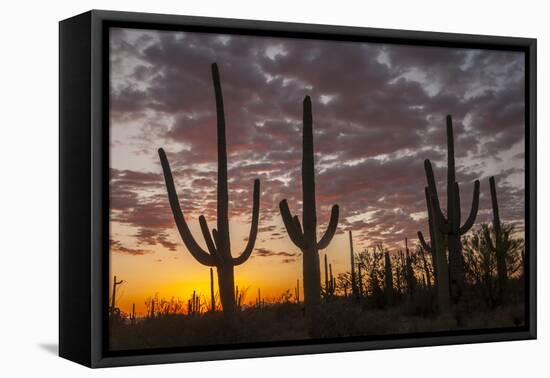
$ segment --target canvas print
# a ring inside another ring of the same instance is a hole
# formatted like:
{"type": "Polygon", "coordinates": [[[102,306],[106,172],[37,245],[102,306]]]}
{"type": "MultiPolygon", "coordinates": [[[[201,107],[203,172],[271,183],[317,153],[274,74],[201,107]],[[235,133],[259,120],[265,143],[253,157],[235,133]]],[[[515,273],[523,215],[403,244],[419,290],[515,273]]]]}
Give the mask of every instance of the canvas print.
{"type": "Polygon", "coordinates": [[[185,347],[220,347],[279,343],[360,340],[372,338],[516,329],[526,326],[525,286],[525,53],[511,51],[143,29],[111,28],[109,32],[109,162],[110,166],[109,193],[110,219],[108,334],[110,351],[130,351],[185,347]]]}

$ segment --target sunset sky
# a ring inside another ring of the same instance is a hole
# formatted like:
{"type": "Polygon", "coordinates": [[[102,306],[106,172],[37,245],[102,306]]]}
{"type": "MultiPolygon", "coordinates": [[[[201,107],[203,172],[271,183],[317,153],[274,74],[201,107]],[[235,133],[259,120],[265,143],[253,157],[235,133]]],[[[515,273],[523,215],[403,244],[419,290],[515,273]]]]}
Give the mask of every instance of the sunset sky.
{"type": "Polygon", "coordinates": [[[523,53],[378,44],[144,30],[110,29],[111,90],[110,137],[111,273],[126,282],[117,289],[118,307],[127,312],[135,302],[138,313],[143,313],[146,296],[188,298],[194,290],[207,295],[210,269],[198,263],[189,253],[178,235],[169,205],[157,151],[163,146],[171,164],[184,215],[198,243],[205,248],[197,217],[203,213],[212,226],[216,219],[216,125],[214,95],[209,65],[218,62],[225,105],[229,173],[231,241],[233,256],[238,256],[246,245],[252,211],[253,179],[261,179],[260,229],[253,254],[246,263],[235,268],[236,284],[249,290],[246,302],[253,301],[259,286],[266,297],[276,297],[301,279],[301,253],[287,237],[277,205],[285,197],[292,211],[301,216],[301,131],[303,97],[310,94],[313,105],[318,233],[325,233],[331,205],[340,205],[340,219],[336,236],[326,251],[335,275],[349,269],[349,248],[346,230],[353,230],[356,252],[382,241],[392,252],[402,248],[405,236],[416,244],[416,231],[427,232],[423,160],[429,157],[433,161],[441,202],[445,204],[446,153],[445,114],[452,114],[454,121],[457,179],[461,187],[463,220],[470,208],[474,179],[481,180],[480,209],[476,223],[490,221],[491,213],[488,177],[495,175],[502,220],[516,223],[521,231],[524,221],[524,58],[523,53]]]}

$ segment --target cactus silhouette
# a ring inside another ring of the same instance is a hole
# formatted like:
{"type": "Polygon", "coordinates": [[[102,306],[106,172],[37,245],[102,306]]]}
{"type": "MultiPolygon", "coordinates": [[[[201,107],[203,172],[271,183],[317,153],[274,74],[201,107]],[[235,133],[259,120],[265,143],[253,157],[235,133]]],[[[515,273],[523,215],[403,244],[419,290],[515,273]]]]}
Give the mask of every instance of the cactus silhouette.
{"type": "Polygon", "coordinates": [[[256,307],[259,309],[263,306],[260,305],[262,304],[261,300],[262,302],[261,295],[261,291],[259,287],[257,291],[256,307]]]}
{"type": "Polygon", "coordinates": [[[115,311],[116,301],[116,287],[124,283],[124,281],[123,280],[117,281],[116,275],[115,275],[113,280],[113,284],[111,302],[111,306],[110,311],[113,312],[115,311]]]}
{"type": "Polygon", "coordinates": [[[155,300],[153,299],[152,298],[151,302],[150,319],[153,320],[155,319],[155,300]]]}
{"type": "Polygon", "coordinates": [[[493,228],[495,239],[494,244],[489,233],[489,229],[486,227],[486,236],[484,238],[492,252],[496,255],[497,270],[498,288],[498,300],[500,301],[504,300],[508,279],[506,257],[508,250],[507,241],[502,232],[502,226],[499,214],[498,202],[496,190],[496,185],[494,177],[489,178],[492,205],[493,219],[493,228]]]}
{"type": "Polygon", "coordinates": [[[423,279],[425,279],[424,286],[425,287],[427,287],[430,291],[431,287],[431,275],[426,256],[425,249],[421,246],[419,246],[418,251],[418,255],[419,253],[422,262],[422,266],[424,271],[423,279]]]}
{"type": "Polygon", "coordinates": [[[429,159],[425,159],[425,168],[428,184],[428,191],[432,208],[434,223],[434,227],[447,238],[447,242],[449,253],[449,273],[451,298],[456,304],[461,298],[465,283],[464,262],[461,245],[461,236],[468,232],[473,225],[475,221],[477,214],[479,202],[479,181],[475,180],[471,209],[467,219],[461,226],[460,188],[456,178],[452,119],[449,114],[446,119],[447,145],[448,150],[447,169],[447,218],[442,212],[437,192],[436,184],[431,163],[429,159]]]}
{"type": "Polygon", "coordinates": [[[408,245],[408,240],[409,239],[405,238],[405,271],[404,271],[407,284],[407,287],[409,295],[413,295],[417,283],[412,264],[412,257],[409,250],[408,245]]]}
{"type": "Polygon", "coordinates": [[[306,96],[303,102],[303,142],[302,175],[303,215],[303,230],[298,216],[293,216],[290,212],[286,198],[282,200],[279,205],[281,215],[287,232],[291,240],[303,253],[303,271],[304,301],[307,315],[310,319],[310,333],[316,333],[314,317],[318,316],[318,308],[321,298],[319,251],[328,247],[336,231],[339,214],[339,205],[333,205],[328,227],[323,237],[317,242],[317,222],[315,192],[315,181],[312,106],[310,97],[306,96]]]}
{"type": "Polygon", "coordinates": [[[359,292],[357,283],[357,279],[355,271],[355,257],[354,253],[353,242],[352,232],[353,231],[349,230],[349,234],[350,254],[351,276],[351,283],[352,295],[353,299],[358,300],[359,298],[359,292]]]}
{"type": "Polygon", "coordinates": [[[210,268],[210,300],[211,302],[210,307],[210,311],[215,313],[216,309],[215,291],[214,288],[214,277],[213,270],[214,269],[210,268]]]}
{"type": "Polygon", "coordinates": [[[360,258],[359,261],[357,263],[357,282],[358,294],[358,298],[361,299],[363,295],[363,283],[362,266],[362,262],[360,258]]]}
{"type": "Polygon", "coordinates": [[[418,232],[418,237],[422,248],[428,252],[432,257],[434,273],[434,285],[436,286],[438,307],[440,312],[445,312],[449,310],[450,304],[449,273],[446,253],[444,247],[443,235],[435,225],[433,206],[432,200],[429,193],[429,188],[425,186],[425,194],[428,213],[428,222],[430,239],[430,243],[426,242],[421,231],[418,232]]]}
{"type": "Polygon", "coordinates": [[[384,290],[386,298],[386,304],[390,307],[393,303],[393,279],[391,259],[388,251],[385,251],[384,254],[384,277],[385,285],[384,290]]]}
{"type": "Polygon", "coordinates": [[[216,267],[218,279],[220,298],[224,314],[232,314],[235,310],[234,267],[247,261],[253,251],[258,230],[259,212],[260,182],[257,178],[254,182],[252,220],[247,244],[240,257],[232,258],[230,243],[228,213],[228,194],[227,157],[225,131],[225,119],[221,84],[217,65],[215,63],[211,66],[217,113],[217,142],[218,161],[217,184],[217,229],[209,230],[205,217],[201,215],[199,219],[200,227],[207,246],[208,252],[199,246],[190,231],[183,216],[168,160],[162,148],[158,151],[165,179],[171,209],[179,232],[186,247],[194,258],[201,264],[212,267],[216,267]]]}
{"type": "Polygon", "coordinates": [[[201,310],[200,297],[196,293],[196,291],[193,291],[192,296],[188,301],[187,314],[190,315],[195,315],[200,314],[201,310]]]}
{"type": "Polygon", "coordinates": [[[326,300],[330,299],[334,294],[335,292],[335,283],[334,278],[332,272],[332,265],[328,263],[327,255],[325,253],[324,259],[325,281],[325,285],[324,289],[325,297],[326,300]]]}
{"type": "Polygon", "coordinates": [[[239,292],[239,288],[240,287],[236,286],[235,295],[236,310],[241,311],[243,296],[243,291],[239,292]]]}

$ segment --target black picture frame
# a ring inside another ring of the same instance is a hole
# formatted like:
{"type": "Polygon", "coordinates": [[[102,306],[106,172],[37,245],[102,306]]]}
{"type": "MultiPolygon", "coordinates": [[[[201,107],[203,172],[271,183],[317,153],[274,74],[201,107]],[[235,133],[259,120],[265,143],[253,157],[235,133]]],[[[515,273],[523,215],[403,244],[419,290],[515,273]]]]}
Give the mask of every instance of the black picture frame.
{"type": "Polygon", "coordinates": [[[90,367],[98,367],[242,358],[395,348],[532,339],[536,338],[536,60],[536,39],[395,30],[213,18],[93,10],[62,21],[59,25],[59,160],[60,175],[59,274],[59,356],[90,367]],[[107,327],[109,224],[108,174],[109,170],[108,115],[109,103],[108,88],[108,30],[110,26],[146,28],[161,30],[181,30],[337,40],[380,42],[430,46],[463,47],[520,51],[525,52],[526,82],[525,90],[526,150],[525,172],[526,204],[525,234],[526,250],[526,326],[518,328],[443,332],[409,335],[331,340],[170,349],[130,352],[109,352],[107,346],[107,327]]]}

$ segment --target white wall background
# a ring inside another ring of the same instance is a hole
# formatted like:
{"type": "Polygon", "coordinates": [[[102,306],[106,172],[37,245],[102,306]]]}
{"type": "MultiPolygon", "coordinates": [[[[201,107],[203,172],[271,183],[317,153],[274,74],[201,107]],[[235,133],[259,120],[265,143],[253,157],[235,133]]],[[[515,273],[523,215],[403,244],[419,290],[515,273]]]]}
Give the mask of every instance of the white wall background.
{"type": "Polygon", "coordinates": [[[437,1],[345,1],[298,0],[252,1],[232,0],[218,3],[207,0],[184,1],[142,0],[117,1],[89,0],[62,2],[3,1],[1,8],[0,59],[0,164],[1,170],[0,205],[0,376],[11,377],[43,375],[69,377],[92,376],[164,377],[185,376],[293,377],[298,375],[339,377],[352,374],[363,376],[452,377],[482,376],[515,377],[544,376],[550,373],[550,333],[548,325],[549,302],[543,298],[548,292],[550,268],[545,253],[550,244],[544,236],[549,225],[547,217],[539,216],[539,310],[539,341],[530,341],[306,356],[109,369],[92,371],[56,357],[57,340],[58,154],[58,21],[93,8],[193,15],[435,31],[534,37],[538,38],[538,56],[539,214],[550,213],[550,202],[544,197],[548,183],[548,166],[550,155],[545,149],[550,141],[550,130],[546,128],[549,80],[550,27],[544,1],[437,1]]]}

